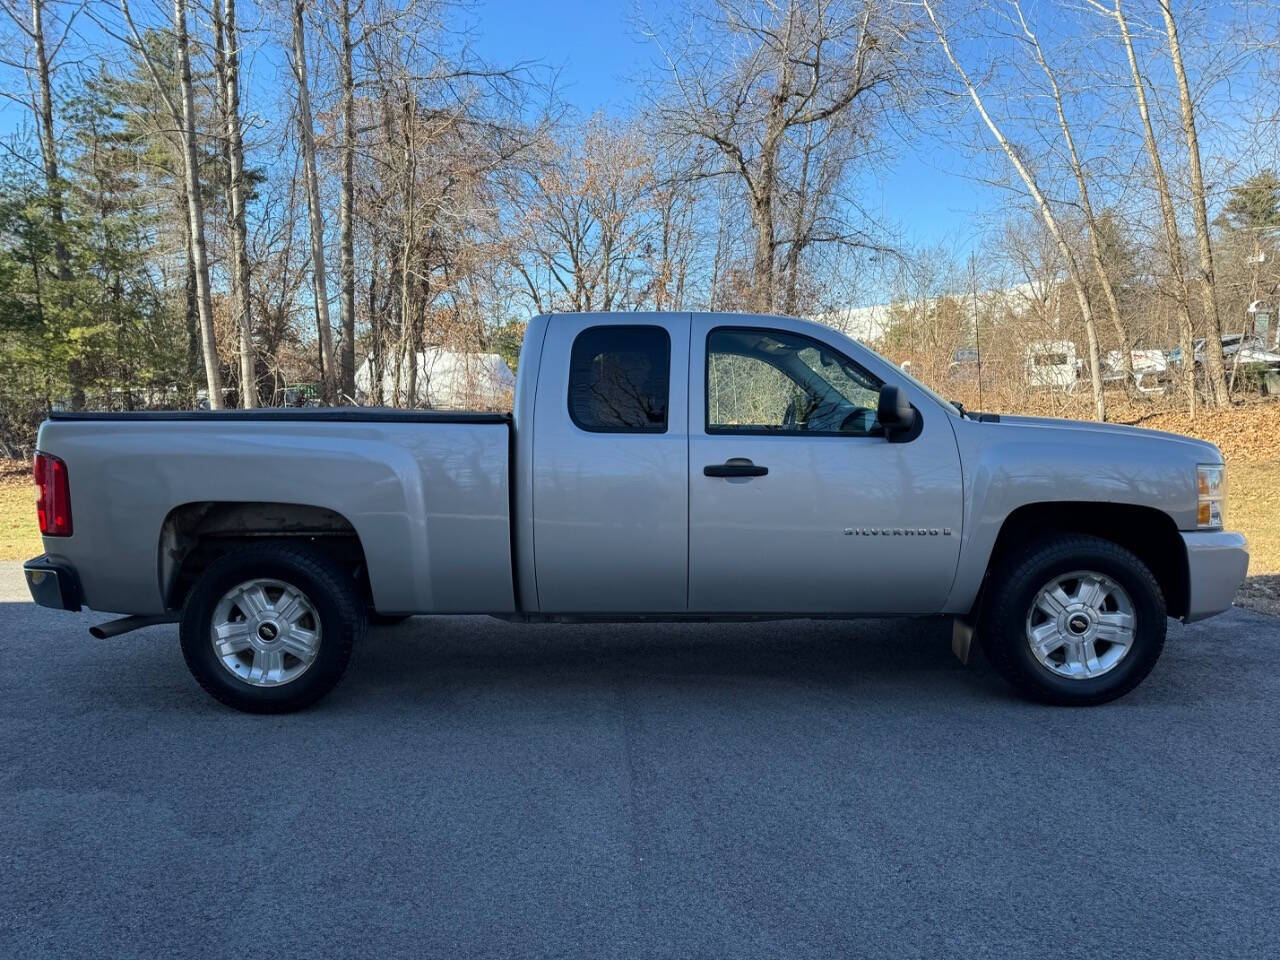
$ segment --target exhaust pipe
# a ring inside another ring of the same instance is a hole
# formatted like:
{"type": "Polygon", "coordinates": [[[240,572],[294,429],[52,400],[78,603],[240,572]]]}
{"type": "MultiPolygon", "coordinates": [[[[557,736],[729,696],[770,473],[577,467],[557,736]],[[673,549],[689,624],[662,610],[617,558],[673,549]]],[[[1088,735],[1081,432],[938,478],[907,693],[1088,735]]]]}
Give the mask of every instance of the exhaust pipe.
{"type": "Polygon", "coordinates": [[[175,613],[171,615],[136,616],[128,616],[90,627],[88,632],[97,639],[107,639],[150,626],[162,624],[176,623],[179,619],[175,613]]]}

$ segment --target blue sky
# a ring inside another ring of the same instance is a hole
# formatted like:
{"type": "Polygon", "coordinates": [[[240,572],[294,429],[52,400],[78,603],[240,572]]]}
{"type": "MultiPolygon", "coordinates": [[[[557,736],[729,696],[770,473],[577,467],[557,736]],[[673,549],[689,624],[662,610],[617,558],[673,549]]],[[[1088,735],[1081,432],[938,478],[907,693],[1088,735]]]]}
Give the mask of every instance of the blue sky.
{"type": "MultiPolygon", "coordinates": [[[[637,79],[653,67],[656,49],[640,37],[630,18],[637,5],[658,22],[679,0],[468,0],[450,15],[451,23],[463,22],[477,54],[494,65],[535,63],[558,71],[560,96],[586,116],[597,110],[626,115],[636,105],[637,79]]],[[[1010,194],[966,174],[972,170],[991,171],[990,159],[970,156],[964,142],[972,138],[946,126],[935,136],[916,135],[911,142],[885,140],[885,154],[892,158],[861,178],[857,199],[880,224],[889,240],[901,248],[944,246],[957,262],[980,245],[981,234],[1010,201],[1010,194]]],[[[1259,144],[1242,145],[1241,130],[1231,129],[1243,119],[1239,104],[1252,93],[1248,73],[1217,92],[1219,100],[1204,112],[1217,120],[1201,129],[1208,167],[1227,167],[1243,156],[1245,170],[1230,174],[1235,180],[1257,167],[1276,164],[1274,152],[1255,157],[1259,144]]],[[[291,89],[281,50],[270,44],[249,47],[246,58],[248,111],[287,116],[287,107],[275,101],[288,97],[291,89]]],[[[1235,29],[1238,11],[1222,0],[1209,0],[1205,5],[1188,5],[1202,23],[1218,41],[1235,29]]],[[[0,97],[0,136],[29,120],[22,106],[0,97]]],[[[105,52],[103,37],[91,21],[81,17],[76,30],[84,52],[105,52]]],[[[250,5],[243,22],[268,28],[272,7],[250,5]]],[[[139,4],[136,13],[162,22],[168,13],[163,0],[139,4]]],[[[1052,30],[1055,17],[1052,4],[1039,9],[1045,31],[1052,30]]],[[[1222,45],[1211,43],[1195,48],[1210,54],[1222,45]]],[[[16,78],[10,70],[0,78],[7,82],[16,78]]],[[[1133,140],[1135,156],[1141,147],[1133,140]]]]}
{"type": "MultiPolygon", "coordinates": [[[[634,0],[539,0],[478,0],[460,12],[476,53],[492,64],[534,63],[559,71],[558,89],[563,100],[585,115],[600,110],[621,115],[631,112],[638,97],[637,80],[654,66],[655,48],[640,37],[630,18],[634,0]]],[[[886,230],[888,240],[902,247],[945,245],[957,260],[979,245],[979,236],[987,221],[983,215],[1000,209],[1008,195],[963,174],[974,160],[942,137],[917,137],[913,143],[889,142],[886,149],[893,159],[862,179],[857,199],[886,230]]],[[[274,98],[287,96],[286,68],[280,51],[269,45],[247,50],[246,69],[249,78],[245,101],[250,112],[275,113],[274,98]]],[[[24,109],[6,98],[0,101],[0,136],[29,120],[24,109]]],[[[90,51],[103,52],[101,35],[82,17],[77,32],[90,51]]],[[[642,0],[644,9],[657,21],[673,0],[642,0]]],[[[159,2],[139,9],[162,21],[166,8],[159,2]]]]}
{"type": "MultiPolygon", "coordinates": [[[[587,115],[597,110],[626,114],[635,100],[635,79],[653,65],[654,47],[643,42],[630,22],[631,3],[606,0],[559,0],[530,3],[517,0],[483,0],[470,10],[476,51],[485,59],[498,65],[531,60],[559,70],[559,88],[564,99],[587,115]]],[[[890,239],[913,245],[945,244],[957,257],[963,257],[976,243],[981,226],[978,215],[992,211],[1004,200],[1004,194],[962,174],[970,161],[961,151],[932,140],[893,146],[898,159],[863,183],[862,200],[879,220],[901,234],[890,239]]],[[[662,7],[661,0],[651,0],[650,5],[662,7]]]]}

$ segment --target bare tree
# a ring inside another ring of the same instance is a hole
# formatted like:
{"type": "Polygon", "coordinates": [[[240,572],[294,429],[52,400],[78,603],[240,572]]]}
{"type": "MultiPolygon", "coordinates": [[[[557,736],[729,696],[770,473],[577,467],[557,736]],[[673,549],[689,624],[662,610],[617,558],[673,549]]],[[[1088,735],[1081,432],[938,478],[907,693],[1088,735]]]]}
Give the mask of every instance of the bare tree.
{"type": "Polygon", "coordinates": [[[1182,128],[1186,143],[1191,183],[1192,210],[1200,263],[1200,278],[1206,337],[1205,351],[1208,392],[1214,405],[1224,405],[1229,402],[1221,340],[1222,332],[1217,300],[1213,255],[1206,206],[1206,196],[1194,107],[1190,93],[1176,21],[1169,0],[1157,0],[1165,23],[1170,57],[1178,86],[1182,128]]]}
{"type": "Polygon", "coordinates": [[[697,251],[696,219],[699,203],[695,170],[699,158],[680,156],[671,146],[649,143],[645,149],[653,183],[649,200],[658,221],[656,244],[647,242],[649,270],[649,290],[645,299],[657,310],[683,310],[697,251]]]}
{"type": "Polygon", "coordinates": [[[1135,384],[1130,336],[1105,259],[1098,222],[1091,199],[1088,180],[1065,109],[1063,97],[1057,74],[1049,63],[1039,39],[1028,23],[1020,0],[1010,0],[1025,38],[1049,85],[1057,122],[1061,131],[1072,176],[1077,186],[1078,197],[1085,224],[1094,271],[1104,296],[1119,341],[1126,389],[1131,389],[1135,384]]]}
{"type": "Polygon", "coordinates": [[[402,136],[402,228],[399,240],[400,263],[399,318],[399,338],[395,355],[392,404],[399,407],[402,399],[401,388],[404,363],[408,360],[408,400],[410,407],[417,402],[417,345],[414,302],[411,296],[415,269],[414,258],[415,246],[417,159],[415,144],[417,128],[417,100],[411,91],[406,91],[403,100],[402,136]]]}
{"type": "Polygon", "coordinates": [[[324,245],[324,229],[307,67],[305,31],[306,0],[292,0],[292,63],[297,89],[297,117],[308,203],[312,261],[312,281],[321,360],[323,389],[326,402],[333,403],[339,398],[333,352],[324,245]]]}
{"type": "Polygon", "coordinates": [[[350,398],[355,396],[355,316],[354,203],[355,188],[354,183],[355,157],[357,142],[355,96],[354,52],[359,39],[353,39],[352,22],[358,8],[349,0],[338,0],[339,44],[338,52],[342,131],[341,146],[341,187],[339,215],[340,245],[340,307],[343,338],[339,363],[341,392],[350,398]]]}
{"type": "Polygon", "coordinates": [[[218,81],[224,133],[223,148],[231,244],[231,286],[233,313],[239,335],[240,399],[242,408],[254,408],[258,404],[251,304],[250,273],[247,251],[244,154],[239,92],[239,35],[236,23],[236,0],[214,0],[212,15],[215,37],[215,65],[218,81]]]}
{"type": "Polygon", "coordinates": [[[1193,417],[1196,411],[1196,392],[1194,362],[1194,331],[1189,308],[1189,296],[1177,219],[1171,189],[1164,167],[1154,129],[1147,96],[1147,83],[1140,69],[1127,18],[1120,0],[1114,0],[1114,7],[1108,8],[1098,0],[1086,0],[1093,8],[1115,21],[1125,51],[1138,112],[1142,124],[1144,140],[1151,165],[1165,237],[1166,253],[1173,283],[1179,323],[1179,339],[1182,358],[1181,371],[1189,410],[1193,417]]]}
{"type": "MultiPolygon", "coordinates": [[[[646,143],[638,130],[612,123],[598,114],[583,125],[566,127],[541,147],[514,201],[523,212],[514,263],[537,310],[564,308],[572,310],[636,309],[650,290],[645,253],[654,244],[675,239],[669,232],[664,239],[656,202],[654,172],[646,143]]],[[[671,269],[664,262],[657,269],[671,269]]]]}
{"type": "MultiPolygon", "coordinates": [[[[872,0],[786,0],[763,7],[748,0],[716,0],[711,13],[695,11],[690,18],[696,30],[681,50],[662,43],[671,94],[659,103],[659,116],[673,133],[710,143],[725,164],[716,171],[737,178],[746,194],[754,238],[751,262],[752,306],[765,312],[774,308],[776,299],[776,258],[780,242],[777,220],[790,141],[829,145],[819,133],[806,131],[828,125],[844,125],[869,136],[902,63],[900,38],[908,31],[896,18],[899,7],[872,0]]],[[[795,235],[790,238],[797,259],[805,242],[795,235]]],[[[656,41],[661,31],[649,30],[656,41]]]]}
{"type": "Polygon", "coordinates": [[[1096,420],[1106,420],[1106,412],[1100,365],[1100,354],[1095,322],[1084,279],[1075,255],[1041,186],[1017,150],[988,111],[978,89],[955,55],[942,25],[936,15],[933,0],[922,0],[922,4],[934,29],[940,45],[948,61],[961,81],[981,119],[1005,155],[1035,203],[1041,219],[1057,246],[1065,266],[1085,324],[1096,420]]]}
{"type": "Polygon", "coordinates": [[[173,25],[178,62],[181,106],[175,103],[157,65],[134,23],[127,0],[121,0],[121,8],[136,49],[143,59],[178,133],[183,161],[190,252],[194,273],[202,355],[206,376],[209,407],[216,410],[223,408],[222,383],[214,326],[202,191],[198,160],[196,118],[187,17],[186,0],[173,0],[173,25]]]}

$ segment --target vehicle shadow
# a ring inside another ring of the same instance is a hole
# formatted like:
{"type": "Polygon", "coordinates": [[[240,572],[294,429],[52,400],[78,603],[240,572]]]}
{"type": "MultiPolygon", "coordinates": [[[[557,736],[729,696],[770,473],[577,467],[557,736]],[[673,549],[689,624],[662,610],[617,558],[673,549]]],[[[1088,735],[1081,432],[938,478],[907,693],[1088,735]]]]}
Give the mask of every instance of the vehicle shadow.
{"type": "MultiPolygon", "coordinates": [[[[375,628],[357,645],[347,675],[335,691],[312,709],[321,714],[358,716],[374,702],[382,713],[402,718],[405,706],[428,710],[435,700],[447,715],[468,698],[509,698],[518,712],[536,708],[549,694],[580,698],[651,692],[694,701],[709,690],[749,702],[762,693],[832,696],[865,705],[886,702],[932,711],[945,702],[963,714],[979,705],[1033,711],[1039,708],[1016,695],[980,656],[967,670],[951,655],[948,619],[802,620],[744,623],[512,624],[487,617],[417,617],[396,626],[375,628]]],[[[109,614],[52,612],[28,603],[0,601],[0,652],[8,663],[28,666],[0,671],[0,700],[16,710],[21,702],[40,715],[54,708],[64,714],[114,709],[167,715],[226,710],[202,693],[186,669],[174,625],[155,626],[109,640],[95,640],[86,633],[91,625],[113,619],[109,614]]],[[[1207,624],[1171,625],[1171,640],[1154,675],[1119,703],[1122,709],[1163,705],[1210,706],[1264,696],[1279,633],[1272,618],[1239,609],[1207,624]]]]}
{"type": "MultiPolygon", "coordinates": [[[[1008,701],[1011,693],[981,660],[965,669],[951,653],[949,619],[805,620],[734,623],[514,624],[487,617],[415,617],[398,625],[372,628],[355,649],[350,667],[338,689],[314,709],[357,711],[372,698],[383,704],[416,703],[464,690],[531,697],[566,690],[578,695],[616,690],[620,684],[632,689],[698,690],[749,685],[855,692],[860,699],[965,696],[1008,701]]],[[[110,702],[136,709],[188,710],[204,697],[189,676],[178,645],[177,625],[157,625],[109,640],[95,640],[86,633],[91,625],[112,619],[111,615],[60,613],[25,604],[0,602],[0,651],[23,660],[33,647],[55,646],[63,652],[58,668],[42,679],[43,686],[85,706],[110,702]]]]}
{"type": "Polygon", "coordinates": [[[1000,686],[983,664],[968,672],[951,654],[949,619],[795,620],[747,623],[516,624],[475,617],[419,617],[394,626],[372,629],[357,653],[345,684],[363,690],[413,687],[419,690],[462,683],[488,685],[592,686],[618,683],[704,684],[754,681],[830,686],[966,685],[1000,692],[1000,686]]]}

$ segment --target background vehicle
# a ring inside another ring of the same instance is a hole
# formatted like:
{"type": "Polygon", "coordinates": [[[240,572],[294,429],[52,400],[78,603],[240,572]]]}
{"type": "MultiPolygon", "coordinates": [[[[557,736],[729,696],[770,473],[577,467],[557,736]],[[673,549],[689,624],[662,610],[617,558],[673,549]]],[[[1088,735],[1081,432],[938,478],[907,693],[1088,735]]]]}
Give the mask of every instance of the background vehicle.
{"type": "MultiPolygon", "coordinates": [[[[1133,376],[1133,387],[1141,395],[1161,395],[1168,392],[1170,385],[1169,362],[1163,351],[1156,349],[1134,349],[1130,353],[1133,376]]],[[[1103,358],[1104,364],[1102,378],[1104,383],[1122,383],[1126,379],[1122,351],[1112,349],[1103,358]]]]}
{"type": "Polygon", "coordinates": [[[1080,368],[1075,345],[1072,341],[1040,341],[1028,344],[1025,349],[1025,374],[1027,384],[1032,387],[1069,391],[1075,388],[1080,368]]]}
{"type": "MultiPolygon", "coordinates": [[[[1263,383],[1268,374],[1280,371],[1280,352],[1269,348],[1263,339],[1252,335],[1231,334],[1221,337],[1223,357],[1229,375],[1250,376],[1263,383]]],[[[1205,361],[1206,338],[1197,338],[1193,344],[1193,360],[1198,371],[1202,368],[1205,361]]],[[[1174,365],[1182,365],[1182,350],[1178,348],[1169,352],[1169,362],[1174,365]]]]}
{"type": "Polygon", "coordinates": [[[1195,620],[1227,609],[1247,566],[1244,537],[1222,531],[1225,471],[1215,446],[1184,437],[1101,424],[963,413],[893,364],[826,328],[790,318],[687,313],[554,315],[531,321],[520,357],[514,416],[347,408],[204,413],[59,414],[42,426],[35,465],[46,554],[26,565],[33,596],[47,606],[117,611],[134,616],[93,629],[105,637],[148,623],[180,620],[183,651],[196,678],[213,696],[245,710],[292,710],[323,696],[338,680],[370,614],[481,613],[512,619],[670,619],[950,615],[957,618],[956,650],[966,657],[973,627],[996,668],[1028,695],[1059,703],[1096,703],[1122,695],[1143,679],[1161,652],[1167,615],[1195,620]]]}
{"type": "Polygon", "coordinates": [[[949,380],[960,381],[976,380],[979,376],[981,360],[979,348],[970,347],[962,347],[954,350],[947,372],[949,380]]]}

